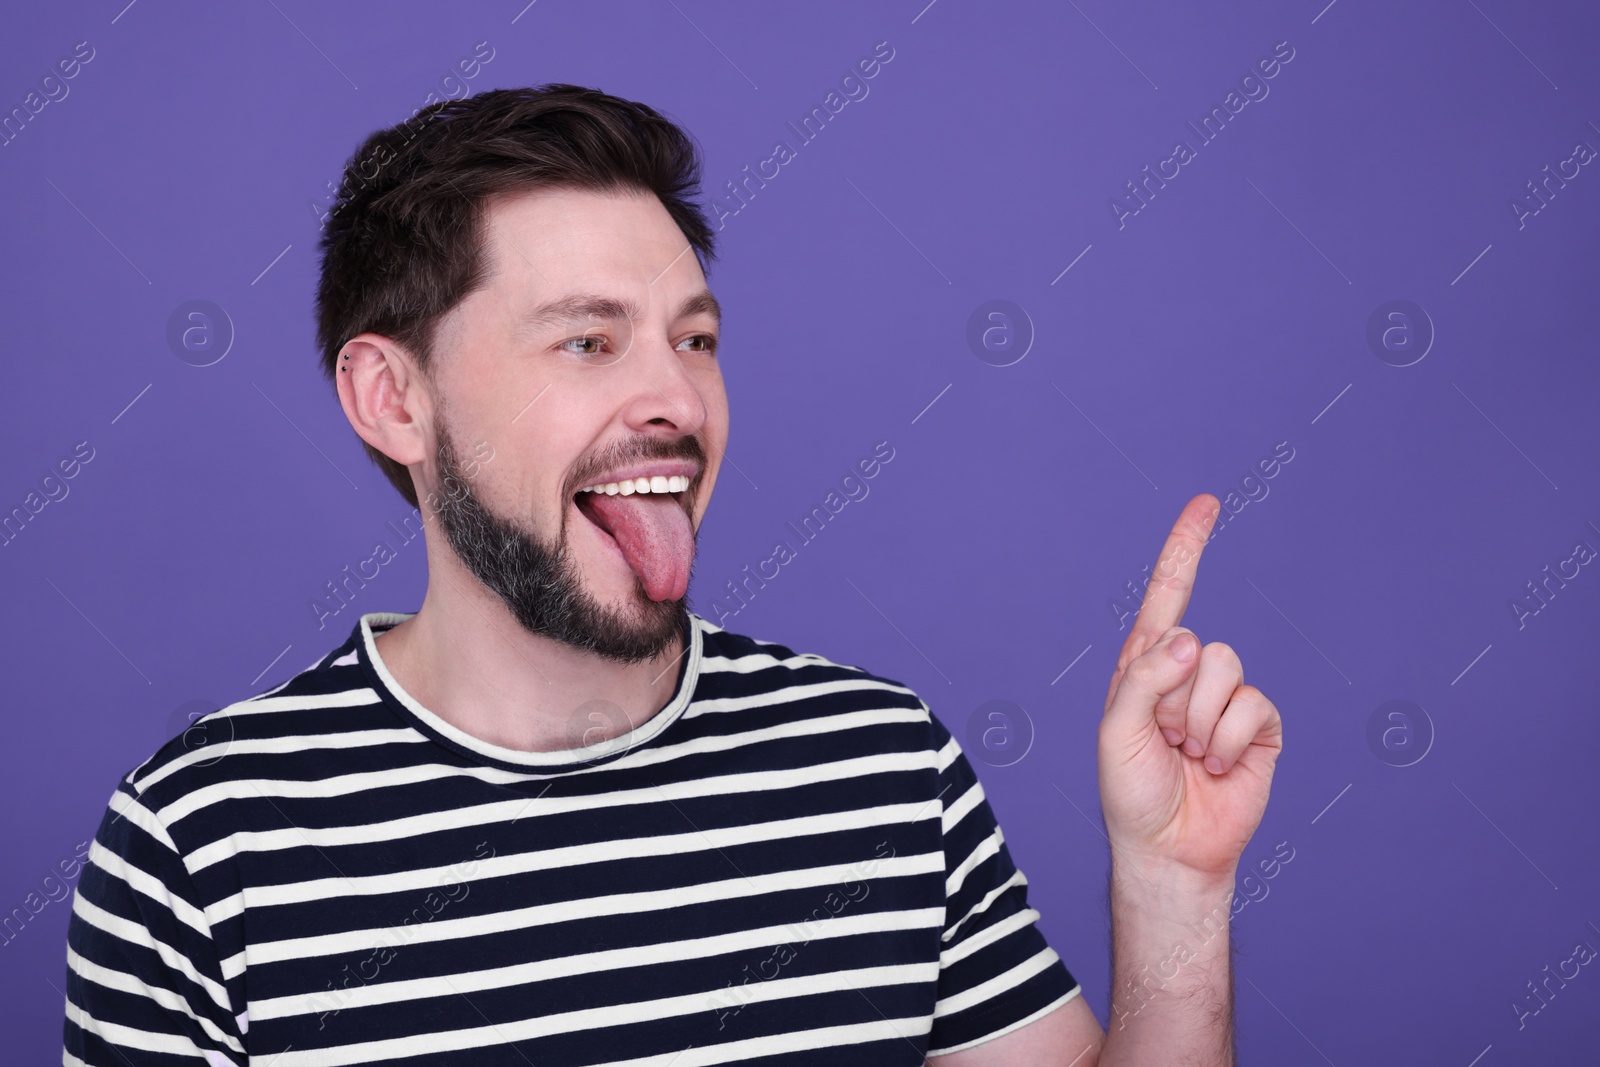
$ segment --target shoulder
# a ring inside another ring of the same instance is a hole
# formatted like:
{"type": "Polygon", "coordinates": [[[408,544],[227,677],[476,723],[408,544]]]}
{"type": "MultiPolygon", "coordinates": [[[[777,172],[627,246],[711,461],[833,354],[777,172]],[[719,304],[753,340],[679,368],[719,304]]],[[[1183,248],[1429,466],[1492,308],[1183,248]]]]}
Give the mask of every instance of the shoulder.
{"type": "Polygon", "coordinates": [[[695,704],[730,710],[747,705],[797,704],[814,708],[819,715],[851,712],[876,713],[890,720],[916,725],[925,737],[919,745],[939,750],[950,736],[918,693],[903,682],[856,665],[837,661],[816,653],[799,651],[787,644],[722,629],[696,615],[703,636],[695,704]]]}
{"type": "Polygon", "coordinates": [[[926,707],[920,697],[902,682],[870,671],[860,666],[836,661],[815,653],[798,651],[788,645],[722,629],[696,615],[702,633],[701,675],[763,675],[768,684],[797,685],[831,682],[850,682],[896,694],[912,704],[926,707]]]}
{"type": "Polygon", "coordinates": [[[327,773],[329,756],[354,748],[415,741],[418,735],[393,716],[371,684],[350,640],[282,683],[194,719],[124,777],[117,790],[169,826],[222,801],[260,796],[259,783],[314,779],[327,773]]]}

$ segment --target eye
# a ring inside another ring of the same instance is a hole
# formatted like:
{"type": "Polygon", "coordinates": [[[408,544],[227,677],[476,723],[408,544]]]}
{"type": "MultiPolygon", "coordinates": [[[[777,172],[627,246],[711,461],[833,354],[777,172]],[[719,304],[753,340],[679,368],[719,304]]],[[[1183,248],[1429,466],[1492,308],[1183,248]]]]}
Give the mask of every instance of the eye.
{"type": "Polygon", "coordinates": [[[605,339],[599,336],[588,334],[561,342],[557,347],[562,348],[568,345],[576,344],[592,346],[581,350],[567,349],[565,350],[581,355],[595,355],[599,353],[600,347],[604,345],[605,339]]]}
{"type": "Polygon", "coordinates": [[[693,342],[700,342],[701,346],[692,350],[714,355],[718,348],[718,338],[712,334],[698,334],[685,339],[681,344],[687,344],[693,342]]]}

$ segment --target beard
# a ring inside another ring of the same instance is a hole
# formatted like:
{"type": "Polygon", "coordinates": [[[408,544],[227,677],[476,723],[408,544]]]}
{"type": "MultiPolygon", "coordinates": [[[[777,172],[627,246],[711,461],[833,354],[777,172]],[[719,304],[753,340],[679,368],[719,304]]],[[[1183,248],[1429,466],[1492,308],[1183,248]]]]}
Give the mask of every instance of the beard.
{"type": "MultiPolygon", "coordinates": [[[[603,606],[585,588],[566,533],[569,510],[563,507],[557,542],[547,543],[509,519],[492,513],[474,493],[469,476],[463,475],[454,444],[441,417],[436,455],[441,486],[431,495],[440,524],[455,554],[480,582],[496,594],[528,634],[549,638],[622,664],[635,664],[661,656],[679,633],[687,640],[688,614],[685,598],[667,601],[651,601],[636,575],[631,601],[620,610],[603,606]]],[[[683,437],[669,443],[647,438],[638,439],[588,465],[596,474],[617,464],[641,459],[692,458],[704,465],[704,453],[695,437],[683,437]]]]}

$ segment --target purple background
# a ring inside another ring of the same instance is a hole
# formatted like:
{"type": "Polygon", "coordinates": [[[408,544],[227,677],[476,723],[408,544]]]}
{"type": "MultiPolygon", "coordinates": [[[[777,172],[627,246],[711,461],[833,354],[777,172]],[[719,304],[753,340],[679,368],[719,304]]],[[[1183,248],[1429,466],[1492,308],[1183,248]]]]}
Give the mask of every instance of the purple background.
{"type": "MultiPolygon", "coordinates": [[[[0,46],[0,113],[10,111],[83,39],[95,56],[1,153],[8,387],[0,398],[0,514],[18,506],[82,439],[95,456],[0,552],[8,749],[0,779],[0,916],[23,904],[94,829],[117,779],[183,726],[186,709],[232,702],[279,683],[341,641],[360,612],[418,608],[426,580],[417,542],[320,631],[308,602],[410,510],[370,465],[315,365],[311,313],[318,211],[359,139],[445,92],[569,80],[649,103],[683,123],[704,146],[708,197],[787,139],[798,155],[724,225],[710,283],[722,302],[733,436],[696,565],[692,604],[709,617],[712,599],[882,439],[897,452],[870,487],[726,626],[905,680],[970,748],[1052,941],[1106,1021],[1108,923],[1093,746],[1108,677],[1124,636],[1111,604],[1156,556],[1184,501],[1203,490],[1223,496],[1282,440],[1295,454],[1207,548],[1185,626],[1231,645],[1286,719],[1286,750],[1246,868],[1286,840],[1295,855],[1236,917],[1238,1042],[1246,1062],[1280,1064],[1572,1064],[1600,1039],[1600,963],[1588,966],[1520,1029],[1511,1003],[1582,940],[1600,949],[1596,686],[1600,568],[1591,563],[1521,624],[1510,602],[1584,543],[1600,549],[1595,295],[1600,166],[1586,165],[1520,228],[1509,201],[1581,141],[1600,149],[1600,13],[1591,5],[1469,0],[1190,4],[903,2],[752,5],[691,0],[450,4],[95,2],[11,13],[0,46]],[[1367,344],[1368,317],[1396,298],[1422,306],[1437,336],[1421,362],[1396,368],[1367,344]],[[166,342],[168,316],[195,298],[223,307],[236,337],[219,363],[190,366],[166,342]],[[1021,306],[1035,338],[1019,363],[994,367],[968,347],[968,317],[995,298],[1021,306]],[[1295,55],[1210,145],[1188,130],[1282,40],[1295,55]],[[895,55],[809,145],[788,129],[883,40],[895,55]],[[1108,202],[1183,137],[1198,155],[1120,229],[1108,202]],[[1372,746],[1368,720],[1391,699],[1422,707],[1434,736],[1421,761],[1422,720],[1372,746]],[[440,80],[482,40],[495,56],[463,89],[440,80]],[[1026,709],[981,741],[991,699],[1026,709]]],[[[68,901],[49,903],[0,946],[0,1011],[13,1063],[58,1058],[68,901]]]]}

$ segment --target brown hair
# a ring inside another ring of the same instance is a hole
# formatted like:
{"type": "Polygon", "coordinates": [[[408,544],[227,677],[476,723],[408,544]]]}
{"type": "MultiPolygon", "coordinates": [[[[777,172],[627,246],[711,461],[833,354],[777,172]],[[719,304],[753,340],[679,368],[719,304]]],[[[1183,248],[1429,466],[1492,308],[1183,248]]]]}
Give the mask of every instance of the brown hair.
{"type": "MultiPolygon", "coordinates": [[[[424,375],[429,370],[434,332],[441,318],[487,280],[483,205],[491,196],[520,189],[566,187],[610,193],[649,192],[661,201],[706,269],[714,256],[714,234],[699,204],[700,160],[696,144],[684,130],[648,106],[575,85],[554,83],[538,87],[499,89],[428,105],[400,124],[371,134],[348,162],[321,238],[322,262],[315,307],[321,369],[331,383],[336,376],[339,351],[350,338],[369,331],[392,338],[410,353],[424,375]]],[[[366,453],[414,508],[419,504],[408,469],[364,442],[366,453]]]]}

